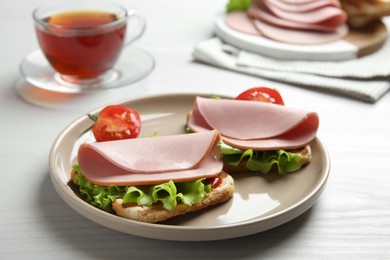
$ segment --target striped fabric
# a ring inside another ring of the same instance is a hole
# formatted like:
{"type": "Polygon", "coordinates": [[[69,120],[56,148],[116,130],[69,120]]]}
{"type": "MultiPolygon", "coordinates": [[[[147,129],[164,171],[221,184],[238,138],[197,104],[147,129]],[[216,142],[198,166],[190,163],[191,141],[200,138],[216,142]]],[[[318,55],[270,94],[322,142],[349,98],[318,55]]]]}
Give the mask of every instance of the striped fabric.
{"type": "Polygon", "coordinates": [[[390,41],[387,41],[385,45],[378,51],[368,56],[354,60],[340,61],[311,61],[279,60],[244,51],[223,43],[219,38],[213,38],[197,44],[193,52],[193,57],[197,61],[221,68],[259,77],[313,89],[318,89],[354,98],[360,100],[373,103],[380,99],[390,88],[390,41]]]}

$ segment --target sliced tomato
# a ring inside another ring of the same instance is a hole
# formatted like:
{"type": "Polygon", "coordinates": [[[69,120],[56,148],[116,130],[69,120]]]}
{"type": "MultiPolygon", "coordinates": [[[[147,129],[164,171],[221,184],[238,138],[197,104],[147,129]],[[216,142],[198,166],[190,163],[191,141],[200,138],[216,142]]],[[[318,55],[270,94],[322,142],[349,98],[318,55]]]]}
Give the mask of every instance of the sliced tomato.
{"type": "Polygon", "coordinates": [[[105,107],[101,110],[98,116],[89,115],[90,118],[95,121],[92,129],[93,134],[97,142],[126,139],[135,138],[139,135],[142,125],[140,116],[137,111],[129,107],[122,105],[113,105],[105,107]]]}
{"type": "Polygon", "coordinates": [[[247,90],[243,92],[236,97],[237,100],[251,100],[263,102],[272,103],[282,105],[284,105],[284,102],[280,94],[276,89],[272,89],[267,87],[255,87],[247,90]]]}

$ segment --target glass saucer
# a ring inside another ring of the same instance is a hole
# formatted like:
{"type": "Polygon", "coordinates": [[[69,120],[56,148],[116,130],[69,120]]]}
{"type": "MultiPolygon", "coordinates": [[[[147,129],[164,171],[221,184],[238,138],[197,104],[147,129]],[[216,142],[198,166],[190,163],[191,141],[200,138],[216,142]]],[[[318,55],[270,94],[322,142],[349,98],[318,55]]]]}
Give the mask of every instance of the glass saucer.
{"type": "Polygon", "coordinates": [[[60,77],[59,74],[54,71],[44,56],[41,50],[36,50],[25,57],[20,64],[20,71],[26,81],[36,87],[51,91],[65,93],[78,93],[122,87],[135,82],[144,78],[154,69],[155,63],[154,59],[149,53],[142,49],[133,46],[129,46],[124,48],[120,57],[113,69],[109,71],[99,80],[94,80],[91,84],[83,85],[79,85],[67,82],[60,77]]]}

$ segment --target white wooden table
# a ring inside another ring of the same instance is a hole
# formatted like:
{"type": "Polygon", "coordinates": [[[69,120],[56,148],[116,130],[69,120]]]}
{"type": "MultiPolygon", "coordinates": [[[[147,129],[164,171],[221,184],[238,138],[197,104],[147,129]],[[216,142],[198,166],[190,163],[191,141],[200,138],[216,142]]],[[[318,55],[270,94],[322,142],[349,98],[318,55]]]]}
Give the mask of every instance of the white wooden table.
{"type": "Polygon", "coordinates": [[[156,58],[156,69],[146,78],[127,87],[89,95],[58,95],[39,92],[28,101],[19,97],[15,90],[20,81],[18,66],[23,57],[38,48],[32,22],[31,11],[44,0],[10,1],[0,1],[0,47],[0,144],[1,203],[0,224],[0,259],[114,259],[118,258],[225,259],[229,258],[256,259],[390,259],[390,94],[386,95],[375,104],[369,104],[334,95],[282,84],[206,66],[192,61],[191,53],[195,44],[212,36],[215,14],[223,8],[225,1],[181,1],[177,0],[155,1],[148,0],[135,2],[121,1],[124,5],[135,8],[146,15],[148,26],[146,35],[134,45],[144,48],[156,58]],[[111,230],[86,219],[71,209],[56,193],[50,179],[48,167],[48,156],[52,143],[61,130],[76,118],[97,107],[126,98],[165,93],[186,93],[193,92],[235,95],[248,88],[260,85],[277,87],[289,105],[316,111],[320,114],[321,123],[318,135],[328,149],[331,159],[331,172],[325,191],[312,209],[288,223],[273,229],[254,235],[228,240],[209,242],[185,242],[163,241],[137,237],[111,230]],[[40,105],[32,104],[38,97],[40,105]]]}

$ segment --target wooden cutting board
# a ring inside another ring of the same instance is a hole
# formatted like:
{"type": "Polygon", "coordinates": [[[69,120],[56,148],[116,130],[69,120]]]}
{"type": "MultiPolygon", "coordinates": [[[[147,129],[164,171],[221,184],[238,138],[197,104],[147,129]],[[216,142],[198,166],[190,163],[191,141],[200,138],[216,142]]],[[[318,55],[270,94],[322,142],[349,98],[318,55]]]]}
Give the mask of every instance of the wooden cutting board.
{"type": "Polygon", "coordinates": [[[225,24],[224,19],[224,15],[219,15],[216,20],[215,31],[216,35],[225,42],[241,49],[278,59],[313,60],[336,61],[355,59],[368,55],[378,50],[382,47],[388,36],[388,30],[382,21],[375,21],[364,28],[359,30],[351,30],[343,39],[330,43],[315,45],[297,45],[278,42],[272,40],[264,37],[246,34],[232,29],[225,24]]]}
{"type": "Polygon", "coordinates": [[[357,57],[361,57],[372,53],[376,51],[381,48],[386,40],[388,35],[388,31],[385,25],[382,21],[378,20],[373,22],[369,24],[363,28],[358,30],[354,30],[350,29],[350,32],[343,39],[358,47],[357,57]]]}

